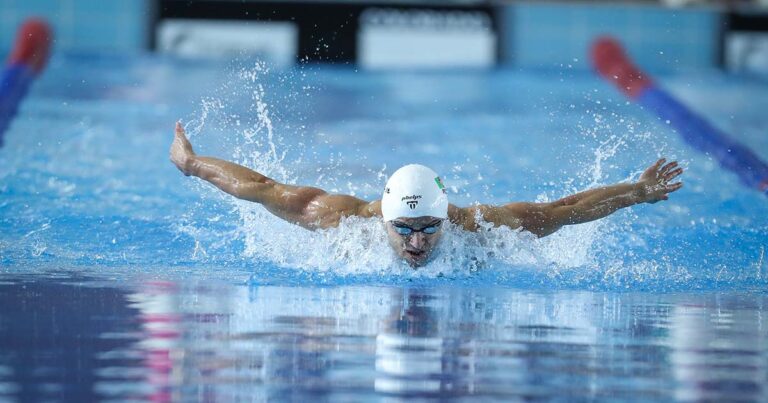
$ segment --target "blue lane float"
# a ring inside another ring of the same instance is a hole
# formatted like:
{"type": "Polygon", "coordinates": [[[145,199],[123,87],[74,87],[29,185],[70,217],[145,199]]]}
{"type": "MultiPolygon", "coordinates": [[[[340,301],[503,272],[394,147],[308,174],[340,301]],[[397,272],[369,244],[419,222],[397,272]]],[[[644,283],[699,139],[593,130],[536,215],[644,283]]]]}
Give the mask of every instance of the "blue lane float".
{"type": "Polygon", "coordinates": [[[743,184],[764,193],[768,196],[768,165],[747,147],[739,143],[698,115],[654,83],[649,75],[640,70],[627,56],[620,44],[613,38],[603,37],[594,42],[592,49],[592,57],[596,70],[607,80],[613,83],[628,97],[672,126],[687,144],[717,160],[721,166],[735,173],[743,184]]]}
{"type": "Polygon", "coordinates": [[[0,148],[4,142],[4,135],[34,79],[42,72],[47,62],[50,50],[51,36],[51,29],[45,21],[38,19],[29,19],[19,29],[14,47],[0,77],[0,148]]]}

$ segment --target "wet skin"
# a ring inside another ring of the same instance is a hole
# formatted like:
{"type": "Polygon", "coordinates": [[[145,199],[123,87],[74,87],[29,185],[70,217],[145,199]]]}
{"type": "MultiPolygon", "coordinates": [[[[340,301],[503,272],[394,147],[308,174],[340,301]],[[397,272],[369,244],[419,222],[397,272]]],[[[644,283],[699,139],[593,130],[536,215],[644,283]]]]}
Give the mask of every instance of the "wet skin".
{"type": "Polygon", "coordinates": [[[443,219],[427,216],[414,218],[399,218],[385,223],[387,233],[389,242],[396,254],[404,260],[412,267],[416,268],[424,265],[428,262],[432,253],[442,236],[443,228],[443,219]],[[395,225],[413,228],[414,232],[408,235],[401,235],[395,230],[395,225]],[[435,225],[440,225],[437,232],[433,234],[427,234],[419,230],[426,228],[435,225]]]}
{"type": "MultiPolygon", "coordinates": [[[[268,211],[280,218],[310,230],[336,228],[345,217],[355,216],[365,218],[382,217],[381,199],[369,202],[350,195],[332,194],[318,188],[280,183],[247,167],[212,157],[198,156],[194,151],[181,124],[177,123],[169,158],[183,174],[201,178],[234,197],[263,205],[268,211]]],[[[683,183],[676,180],[684,171],[676,162],[668,162],[663,157],[644,171],[637,182],[615,184],[587,190],[550,202],[542,203],[512,202],[501,205],[478,204],[462,208],[449,204],[447,214],[451,223],[458,228],[473,232],[485,228],[477,223],[479,218],[495,227],[506,226],[512,229],[519,228],[540,237],[550,235],[564,226],[584,223],[603,218],[621,209],[642,203],[653,203],[669,199],[669,194],[682,188],[683,183]]],[[[442,228],[432,235],[418,231],[442,220],[435,217],[424,216],[415,218],[402,218],[391,221],[417,230],[410,235],[400,235],[389,221],[384,224],[392,247],[397,255],[414,267],[425,265],[442,236],[442,228]]]]}

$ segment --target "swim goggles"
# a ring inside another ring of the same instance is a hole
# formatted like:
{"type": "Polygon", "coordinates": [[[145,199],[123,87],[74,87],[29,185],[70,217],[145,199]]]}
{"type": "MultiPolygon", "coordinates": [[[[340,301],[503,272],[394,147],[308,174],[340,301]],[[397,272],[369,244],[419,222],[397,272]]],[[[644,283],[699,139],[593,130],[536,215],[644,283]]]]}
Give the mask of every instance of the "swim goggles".
{"type": "Polygon", "coordinates": [[[428,235],[435,234],[439,229],[443,221],[436,223],[436,224],[419,229],[415,229],[411,227],[402,224],[396,223],[392,223],[395,230],[399,235],[404,236],[409,236],[416,232],[421,232],[428,235]]]}

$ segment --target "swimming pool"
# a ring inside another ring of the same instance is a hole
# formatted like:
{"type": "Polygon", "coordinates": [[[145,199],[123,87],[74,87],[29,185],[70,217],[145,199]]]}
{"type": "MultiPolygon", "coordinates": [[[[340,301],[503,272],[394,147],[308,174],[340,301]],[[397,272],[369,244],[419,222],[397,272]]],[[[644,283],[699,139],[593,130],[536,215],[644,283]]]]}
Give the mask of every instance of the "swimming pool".
{"type": "MultiPolygon", "coordinates": [[[[257,61],[199,62],[145,56],[123,57],[58,56],[34,88],[0,149],[0,263],[2,267],[0,326],[0,397],[23,400],[45,397],[89,398],[382,400],[403,398],[512,399],[692,399],[731,396],[757,400],[766,399],[766,334],[768,206],[763,195],[742,187],[734,176],[686,146],[669,128],[626,100],[598,78],[578,68],[546,71],[362,72],[342,67],[304,67],[287,71],[271,70],[257,61]],[[443,175],[452,203],[551,200],[588,187],[634,178],[660,155],[678,159],[686,166],[685,187],[664,203],[633,207],[599,222],[570,227],[540,241],[503,228],[478,237],[450,231],[433,263],[417,272],[394,261],[378,222],[348,219],[339,229],[310,233],[274,219],[259,207],[231,200],[207,185],[181,175],[167,159],[174,120],[182,118],[199,153],[243,162],[279,180],[317,186],[370,199],[378,197],[387,175],[406,162],[424,163],[443,175]]],[[[661,84],[767,159],[768,92],[764,81],[702,72],[663,78],[661,84]]]]}

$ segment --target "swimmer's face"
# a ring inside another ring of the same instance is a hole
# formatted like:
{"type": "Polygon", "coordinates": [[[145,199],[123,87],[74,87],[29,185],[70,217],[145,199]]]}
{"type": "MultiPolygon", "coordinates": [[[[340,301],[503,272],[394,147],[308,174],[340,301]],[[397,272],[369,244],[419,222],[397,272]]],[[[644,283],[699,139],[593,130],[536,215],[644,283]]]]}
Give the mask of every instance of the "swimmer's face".
{"type": "Polygon", "coordinates": [[[400,218],[389,221],[385,223],[390,244],[398,256],[402,258],[413,268],[425,265],[428,261],[432,252],[442,236],[443,224],[444,219],[427,216],[423,217],[411,218],[400,218]]]}

